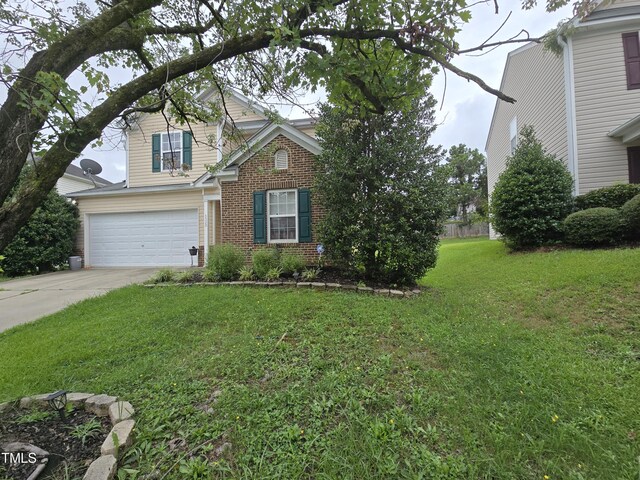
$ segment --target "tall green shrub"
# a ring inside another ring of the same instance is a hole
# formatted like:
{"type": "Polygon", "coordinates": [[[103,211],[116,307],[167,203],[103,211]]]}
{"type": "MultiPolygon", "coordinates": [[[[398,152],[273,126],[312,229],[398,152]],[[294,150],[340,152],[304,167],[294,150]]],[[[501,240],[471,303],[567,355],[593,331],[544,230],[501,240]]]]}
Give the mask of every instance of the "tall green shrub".
{"type": "Polygon", "coordinates": [[[26,225],[22,227],[17,235],[1,254],[5,257],[0,264],[7,275],[12,276],[40,273],[54,270],[58,266],[65,265],[73,250],[74,236],[79,226],[78,209],[65,198],[53,190],[48,195],[44,202],[35,212],[26,225]]]}
{"type": "Polygon", "coordinates": [[[506,169],[500,176],[494,188],[491,201],[492,222],[495,229],[509,247],[516,250],[534,247],[560,240],[562,236],[562,222],[573,209],[572,189],[573,179],[562,161],[546,153],[542,145],[535,136],[533,128],[525,127],[520,131],[519,143],[513,155],[507,159],[506,169]]]}
{"type": "Polygon", "coordinates": [[[326,249],[326,254],[334,265],[373,280],[399,284],[412,284],[436,263],[438,239],[446,212],[448,199],[446,172],[438,166],[442,158],[440,149],[427,144],[433,129],[433,99],[429,97],[414,103],[408,111],[388,111],[380,116],[363,109],[349,110],[323,105],[317,135],[323,150],[318,159],[316,187],[322,205],[326,213],[319,227],[319,236],[326,249]]]}
{"type": "Polygon", "coordinates": [[[239,274],[240,269],[244,266],[245,260],[245,255],[239,247],[231,244],[218,244],[210,247],[207,262],[207,276],[226,281],[235,279],[239,274]]]}
{"type": "Polygon", "coordinates": [[[280,255],[277,249],[272,247],[267,247],[254,250],[252,256],[253,270],[259,279],[266,279],[268,272],[273,269],[279,268],[280,262],[280,255]]]}

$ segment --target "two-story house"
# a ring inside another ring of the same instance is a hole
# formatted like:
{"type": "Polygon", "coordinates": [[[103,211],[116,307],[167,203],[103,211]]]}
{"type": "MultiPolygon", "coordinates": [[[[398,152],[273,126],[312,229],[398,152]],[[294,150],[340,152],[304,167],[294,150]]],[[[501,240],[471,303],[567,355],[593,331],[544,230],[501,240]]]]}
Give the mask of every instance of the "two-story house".
{"type": "Polygon", "coordinates": [[[509,53],[502,78],[501,91],[516,99],[515,105],[497,100],[486,144],[489,196],[507,160],[516,147],[520,128],[532,124],[538,137],[548,152],[564,160],[574,179],[574,194],[579,195],[594,189],[619,183],[640,183],[640,0],[617,0],[611,3],[603,3],[585,18],[573,18],[568,34],[557,39],[563,51],[560,56],[544,49],[541,44],[530,43],[509,53]]]}
{"type": "MultiPolygon", "coordinates": [[[[315,258],[314,231],[321,214],[312,194],[314,163],[320,148],[314,136],[315,122],[309,118],[277,123],[268,120],[264,110],[237,92],[230,92],[225,101],[227,117],[214,124],[199,124],[181,128],[169,127],[161,114],[143,115],[136,126],[126,131],[126,181],[109,186],[70,194],[77,202],[82,222],[75,249],[83,256],[85,267],[123,266],[189,266],[191,259],[188,249],[193,246],[199,247],[198,264],[204,264],[210,244],[229,243],[240,246],[245,252],[264,245],[276,245],[302,253],[311,262],[315,258]],[[223,161],[224,167],[212,173],[206,167],[223,161]],[[238,131],[244,140],[237,141],[238,131]]],[[[202,101],[216,100],[214,89],[202,95],[202,101]]]]}

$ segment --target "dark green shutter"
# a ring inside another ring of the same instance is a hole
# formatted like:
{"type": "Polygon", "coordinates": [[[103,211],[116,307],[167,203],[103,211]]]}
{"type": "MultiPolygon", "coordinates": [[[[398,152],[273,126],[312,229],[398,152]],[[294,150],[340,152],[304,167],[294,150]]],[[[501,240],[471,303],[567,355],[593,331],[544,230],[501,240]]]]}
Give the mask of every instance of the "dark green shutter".
{"type": "Polygon", "coordinates": [[[298,189],[298,213],[299,235],[299,243],[308,243],[312,241],[311,230],[311,194],[309,189],[298,189]]]}
{"type": "Polygon", "coordinates": [[[262,244],[267,243],[266,228],[267,228],[266,221],[266,191],[257,191],[253,193],[253,228],[254,236],[253,241],[257,244],[262,244]]]}
{"type": "Polygon", "coordinates": [[[190,132],[184,130],[182,137],[182,163],[188,165],[189,169],[193,168],[192,167],[192,136],[190,132]]]}
{"type": "Polygon", "coordinates": [[[161,172],[161,134],[152,134],[152,172],[161,172]]]}

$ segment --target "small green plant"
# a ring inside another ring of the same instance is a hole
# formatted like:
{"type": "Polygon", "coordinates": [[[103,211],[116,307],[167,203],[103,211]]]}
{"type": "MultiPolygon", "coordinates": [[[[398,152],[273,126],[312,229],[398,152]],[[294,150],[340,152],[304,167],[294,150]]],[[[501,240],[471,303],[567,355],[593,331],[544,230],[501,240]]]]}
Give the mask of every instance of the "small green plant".
{"type": "Polygon", "coordinates": [[[198,281],[200,277],[200,273],[195,270],[185,270],[187,271],[180,272],[176,275],[175,282],[185,284],[192,283],[198,281]]]}
{"type": "Polygon", "coordinates": [[[160,270],[154,275],[150,278],[148,282],[156,284],[159,283],[167,283],[174,282],[176,279],[177,272],[171,269],[166,268],[160,270]]]}
{"type": "Polygon", "coordinates": [[[220,275],[217,273],[211,270],[205,270],[202,275],[205,282],[217,282],[221,281],[220,275]]]}
{"type": "Polygon", "coordinates": [[[302,273],[302,280],[305,281],[312,281],[316,280],[320,273],[320,269],[318,268],[316,269],[305,269],[302,273]]]}
{"type": "Polygon", "coordinates": [[[93,419],[83,424],[78,425],[70,431],[69,435],[80,440],[81,440],[83,447],[88,439],[97,437],[102,431],[102,425],[97,419],[93,419]]]}
{"type": "Polygon", "coordinates": [[[26,414],[22,415],[16,419],[16,423],[23,424],[36,423],[53,417],[53,412],[36,410],[26,414]]]}
{"type": "Polygon", "coordinates": [[[285,252],[283,252],[280,259],[280,265],[283,274],[287,275],[291,275],[296,272],[301,273],[306,266],[306,262],[304,257],[302,255],[285,252]]]}
{"type": "Polygon", "coordinates": [[[181,478],[192,480],[203,480],[212,478],[212,473],[208,462],[203,457],[193,457],[186,460],[184,459],[180,461],[179,471],[181,475],[181,478]]]}
{"type": "Polygon", "coordinates": [[[270,270],[279,266],[279,252],[274,248],[263,248],[254,251],[252,257],[253,269],[257,277],[261,279],[265,279],[267,274],[270,270]]]}
{"type": "Polygon", "coordinates": [[[212,272],[218,275],[220,280],[228,281],[237,278],[238,272],[245,262],[245,255],[239,247],[231,244],[222,244],[210,247],[207,263],[207,270],[212,272]]]}
{"type": "Polygon", "coordinates": [[[248,266],[244,265],[246,266],[241,267],[238,273],[239,273],[239,280],[244,281],[250,281],[255,279],[255,275],[252,268],[248,266]]]}
{"type": "Polygon", "coordinates": [[[280,267],[277,267],[269,269],[264,278],[268,281],[275,281],[279,279],[282,274],[282,268],[280,267]]]}
{"type": "Polygon", "coordinates": [[[603,207],[599,207],[579,211],[570,215],[565,219],[564,224],[565,239],[567,243],[577,246],[592,247],[613,245],[619,242],[622,236],[623,226],[619,210],[603,207]]]}
{"type": "Polygon", "coordinates": [[[636,240],[640,240],[640,193],[625,203],[620,210],[621,215],[625,228],[627,237],[636,240]]]}

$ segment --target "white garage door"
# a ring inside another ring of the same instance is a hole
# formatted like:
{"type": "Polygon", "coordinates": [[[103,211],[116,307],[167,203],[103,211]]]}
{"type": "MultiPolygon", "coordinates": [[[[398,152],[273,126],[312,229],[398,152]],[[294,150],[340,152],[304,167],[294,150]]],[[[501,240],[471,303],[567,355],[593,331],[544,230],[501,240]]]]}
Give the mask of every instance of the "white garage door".
{"type": "Polygon", "coordinates": [[[189,266],[191,261],[188,249],[192,246],[198,246],[198,211],[196,209],[156,212],[101,214],[89,215],[89,265],[97,267],[116,266],[189,266]]]}

